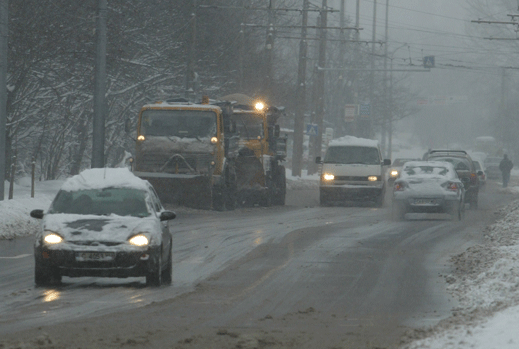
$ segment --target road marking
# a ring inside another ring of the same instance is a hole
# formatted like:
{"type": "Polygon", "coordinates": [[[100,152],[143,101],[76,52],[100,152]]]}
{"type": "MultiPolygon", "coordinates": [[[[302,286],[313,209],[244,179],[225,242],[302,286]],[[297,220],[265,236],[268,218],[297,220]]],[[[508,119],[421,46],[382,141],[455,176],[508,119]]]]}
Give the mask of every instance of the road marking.
{"type": "Polygon", "coordinates": [[[18,259],[27,257],[33,255],[31,254],[23,254],[21,255],[9,257],[4,257],[0,256],[0,259],[18,259]]]}

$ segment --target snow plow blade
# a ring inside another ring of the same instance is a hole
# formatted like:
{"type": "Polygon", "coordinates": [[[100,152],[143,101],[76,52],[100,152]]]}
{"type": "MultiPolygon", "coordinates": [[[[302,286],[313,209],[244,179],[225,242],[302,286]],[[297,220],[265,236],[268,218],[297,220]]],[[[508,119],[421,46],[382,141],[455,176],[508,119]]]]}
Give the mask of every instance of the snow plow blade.
{"type": "Polygon", "coordinates": [[[212,209],[212,185],[210,177],[193,175],[180,175],[144,172],[134,172],[135,175],[150,182],[154,188],[162,202],[182,206],[201,209],[212,209]]]}

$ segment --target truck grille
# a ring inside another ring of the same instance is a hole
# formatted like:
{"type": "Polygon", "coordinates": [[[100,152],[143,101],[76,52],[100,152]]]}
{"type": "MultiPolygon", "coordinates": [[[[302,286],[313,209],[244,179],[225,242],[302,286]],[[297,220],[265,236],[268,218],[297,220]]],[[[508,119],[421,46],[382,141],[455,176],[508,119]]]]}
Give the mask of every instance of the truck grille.
{"type": "Polygon", "coordinates": [[[207,172],[213,157],[211,154],[194,154],[175,157],[173,155],[153,154],[148,154],[140,158],[136,165],[137,171],[154,172],[176,173],[178,169],[178,173],[192,173],[192,170],[199,173],[202,172],[207,172]]]}

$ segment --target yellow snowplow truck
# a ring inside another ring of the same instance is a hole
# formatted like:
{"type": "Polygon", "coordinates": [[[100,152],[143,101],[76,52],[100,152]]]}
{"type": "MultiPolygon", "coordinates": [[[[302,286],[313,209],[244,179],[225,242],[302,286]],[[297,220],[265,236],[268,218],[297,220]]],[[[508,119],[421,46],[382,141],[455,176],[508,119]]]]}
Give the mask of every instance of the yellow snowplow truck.
{"type": "Polygon", "coordinates": [[[283,114],[283,110],[279,108],[268,106],[263,103],[243,94],[233,94],[220,98],[233,103],[233,109],[232,120],[235,125],[236,133],[239,138],[238,144],[239,146],[238,155],[235,160],[237,180],[237,195],[239,203],[246,206],[258,204],[262,206],[279,205],[285,205],[286,187],[286,180],[285,167],[281,164],[286,158],[287,137],[280,137],[280,128],[276,121],[283,114]]]}
{"type": "Polygon", "coordinates": [[[134,174],[149,181],[153,185],[161,199],[165,202],[196,208],[220,210],[233,210],[236,205],[236,192],[237,186],[235,164],[237,153],[237,137],[233,136],[232,121],[232,105],[228,102],[210,102],[207,97],[203,103],[195,104],[182,99],[152,103],[143,106],[139,113],[137,127],[137,137],[133,168],[134,174]]]}

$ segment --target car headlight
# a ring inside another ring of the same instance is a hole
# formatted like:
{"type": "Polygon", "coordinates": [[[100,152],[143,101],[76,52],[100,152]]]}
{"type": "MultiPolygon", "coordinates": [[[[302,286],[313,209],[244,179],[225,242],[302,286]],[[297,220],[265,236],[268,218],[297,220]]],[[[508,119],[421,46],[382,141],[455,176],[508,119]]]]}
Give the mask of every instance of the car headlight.
{"type": "Polygon", "coordinates": [[[390,172],[390,176],[393,177],[397,177],[398,175],[398,171],[396,170],[391,170],[390,172]]]}
{"type": "Polygon", "coordinates": [[[334,180],[335,176],[332,174],[327,173],[323,174],[323,179],[327,181],[329,181],[334,180]]]}
{"type": "Polygon", "coordinates": [[[130,244],[135,245],[133,246],[138,246],[143,247],[141,246],[146,246],[149,244],[149,240],[146,236],[142,234],[139,234],[132,237],[128,240],[130,244]]]}
{"type": "Polygon", "coordinates": [[[44,233],[44,237],[43,239],[45,243],[50,244],[57,244],[62,242],[63,240],[63,238],[59,235],[54,232],[50,231],[45,231],[44,233]]]}

